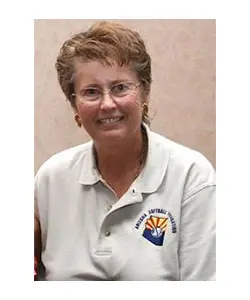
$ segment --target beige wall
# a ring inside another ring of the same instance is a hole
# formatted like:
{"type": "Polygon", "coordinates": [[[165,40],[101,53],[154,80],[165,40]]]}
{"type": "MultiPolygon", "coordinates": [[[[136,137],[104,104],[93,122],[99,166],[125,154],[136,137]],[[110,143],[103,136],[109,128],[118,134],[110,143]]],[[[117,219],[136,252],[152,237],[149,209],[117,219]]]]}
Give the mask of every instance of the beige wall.
{"type": "MultiPolygon", "coordinates": [[[[201,152],[215,165],[216,157],[215,132],[215,28],[215,20],[115,20],[139,31],[146,43],[149,52],[152,58],[152,66],[153,80],[151,96],[150,115],[152,117],[151,128],[155,131],[171,139],[201,152]]],[[[88,140],[89,138],[83,129],[78,129],[73,120],[73,115],[70,107],[59,87],[54,66],[57,54],[62,43],[73,34],[85,29],[96,20],[35,20],[35,27],[35,155],[35,172],[42,163],[54,153],[88,140]]]]}

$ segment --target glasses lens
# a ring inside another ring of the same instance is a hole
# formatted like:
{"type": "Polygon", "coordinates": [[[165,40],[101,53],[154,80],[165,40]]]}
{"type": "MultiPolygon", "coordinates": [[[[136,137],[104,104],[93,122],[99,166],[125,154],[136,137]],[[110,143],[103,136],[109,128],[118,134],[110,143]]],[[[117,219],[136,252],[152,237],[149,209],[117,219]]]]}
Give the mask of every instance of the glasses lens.
{"type": "Polygon", "coordinates": [[[82,95],[81,95],[84,101],[90,102],[95,101],[99,99],[101,95],[101,91],[99,89],[93,88],[87,88],[82,91],[82,95]]]}
{"type": "Polygon", "coordinates": [[[134,89],[134,85],[130,83],[120,83],[116,85],[111,88],[111,92],[113,96],[118,97],[124,97],[130,94],[134,89]]]}

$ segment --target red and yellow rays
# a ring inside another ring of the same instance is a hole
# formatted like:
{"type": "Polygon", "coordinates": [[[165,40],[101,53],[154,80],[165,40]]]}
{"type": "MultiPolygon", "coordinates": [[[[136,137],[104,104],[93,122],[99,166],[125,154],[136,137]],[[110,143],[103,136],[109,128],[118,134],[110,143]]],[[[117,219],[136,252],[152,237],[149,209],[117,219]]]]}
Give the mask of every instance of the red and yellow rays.
{"type": "Polygon", "coordinates": [[[148,218],[145,225],[147,229],[152,230],[153,228],[157,229],[155,228],[161,228],[162,231],[165,231],[167,226],[167,222],[168,218],[163,218],[151,216],[149,219],[148,218]]]}

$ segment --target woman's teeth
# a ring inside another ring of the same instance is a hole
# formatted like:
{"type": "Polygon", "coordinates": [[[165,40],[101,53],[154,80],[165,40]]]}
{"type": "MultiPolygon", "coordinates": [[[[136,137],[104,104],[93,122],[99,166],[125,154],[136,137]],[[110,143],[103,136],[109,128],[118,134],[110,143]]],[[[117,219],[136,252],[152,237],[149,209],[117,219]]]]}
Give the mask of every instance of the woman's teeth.
{"type": "Polygon", "coordinates": [[[111,117],[113,118],[108,118],[100,119],[99,122],[102,123],[113,123],[121,120],[123,118],[121,117],[111,117]]]}

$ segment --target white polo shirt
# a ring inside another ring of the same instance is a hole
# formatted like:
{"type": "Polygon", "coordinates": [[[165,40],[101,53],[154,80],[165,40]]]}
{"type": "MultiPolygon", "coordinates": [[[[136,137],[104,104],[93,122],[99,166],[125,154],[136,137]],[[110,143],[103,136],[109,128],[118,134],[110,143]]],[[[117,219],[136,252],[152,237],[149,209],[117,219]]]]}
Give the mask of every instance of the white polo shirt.
{"type": "Polygon", "coordinates": [[[118,201],[114,193],[107,187],[96,169],[93,153],[93,141],[69,149],[54,155],[42,165],[35,178],[35,186],[36,210],[40,219],[42,235],[42,260],[46,269],[46,280],[137,280],[152,281],[156,280],[173,281],[215,280],[215,173],[213,167],[203,155],[167,139],[151,131],[146,125],[148,140],[148,156],[144,169],[125,194],[118,201]]]}

